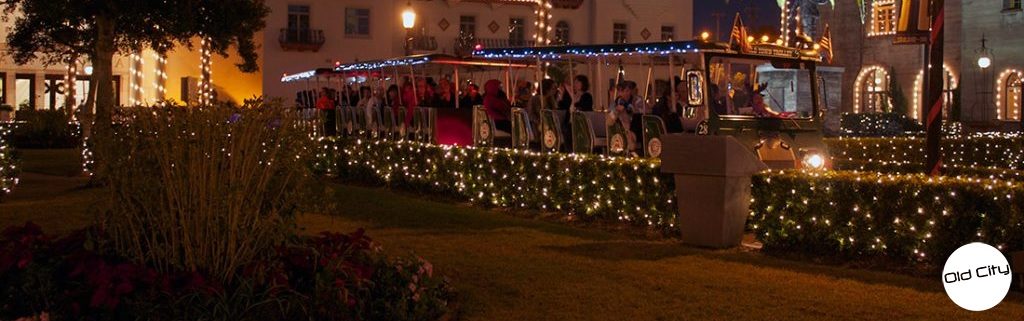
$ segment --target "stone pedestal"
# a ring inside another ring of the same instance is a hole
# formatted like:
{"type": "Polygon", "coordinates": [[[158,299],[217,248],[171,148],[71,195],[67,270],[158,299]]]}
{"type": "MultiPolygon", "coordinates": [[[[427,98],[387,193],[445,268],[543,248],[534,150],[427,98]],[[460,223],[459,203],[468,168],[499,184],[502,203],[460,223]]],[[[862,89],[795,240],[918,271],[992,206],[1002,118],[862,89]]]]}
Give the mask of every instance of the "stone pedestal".
{"type": "Polygon", "coordinates": [[[675,174],[676,194],[679,211],[679,224],[682,242],[692,245],[715,248],[727,248],[739,245],[742,240],[751,199],[751,176],[767,168],[754,154],[732,136],[700,136],[676,134],[663,136],[662,172],[675,174]]]}

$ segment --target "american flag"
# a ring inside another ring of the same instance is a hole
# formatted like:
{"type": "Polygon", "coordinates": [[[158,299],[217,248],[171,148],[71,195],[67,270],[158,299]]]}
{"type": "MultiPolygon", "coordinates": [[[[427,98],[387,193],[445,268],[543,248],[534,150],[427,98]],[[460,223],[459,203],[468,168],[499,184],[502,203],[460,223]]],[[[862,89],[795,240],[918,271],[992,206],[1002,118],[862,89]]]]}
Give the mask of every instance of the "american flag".
{"type": "Polygon", "coordinates": [[[826,60],[828,63],[832,63],[833,57],[833,50],[831,38],[830,26],[826,24],[824,32],[819,44],[821,49],[822,54],[826,55],[826,60]]]}
{"type": "Polygon", "coordinates": [[[737,41],[739,45],[739,50],[744,53],[752,51],[751,44],[747,40],[748,35],[745,27],[742,21],[739,13],[738,12],[734,20],[734,26],[733,26],[730,38],[730,47],[733,43],[733,41],[737,41]]]}

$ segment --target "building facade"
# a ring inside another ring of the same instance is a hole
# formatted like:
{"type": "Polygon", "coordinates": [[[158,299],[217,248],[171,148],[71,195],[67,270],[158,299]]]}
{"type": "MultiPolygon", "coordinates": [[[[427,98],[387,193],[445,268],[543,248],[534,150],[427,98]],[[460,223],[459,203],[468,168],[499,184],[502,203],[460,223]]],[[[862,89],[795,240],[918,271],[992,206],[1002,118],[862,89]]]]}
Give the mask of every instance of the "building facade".
{"type": "Polygon", "coordinates": [[[652,42],[670,39],[693,39],[693,0],[662,1],[658,0],[544,0],[552,6],[546,12],[550,18],[538,20],[538,0],[373,0],[315,1],[270,0],[271,14],[264,34],[265,54],[263,87],[266,96],[287,97],[294,90],[280,83],[280,75],[329,66],[335,63],[387,58],[401,56],[408,52],[457,54],[467,52],[468,46],[501,47],[534,46],[540,22],[544,22],[551,28],[546,37],[553,43],[583,43],[652,42]],[[416,14],[415,26],[407,31],[403,26],[402,13],[411,8],[416,14]]]}
{"type": "MultiPolygon", "coordinates": [[[[944,93],[944,118],[964,122],[978,129],[1018,129],[1021,116],[1020,80],[1024,67],[1024,40],[1012,33],[1024,25],[1024,14],[1021,10],[1021,1],[1007,0],[945,0],[944,93]],[[983,69],[978,63],[980,56],[989,56],[991,63],[983,69]],[[987,50],[982,50],[982,38],[987,50]]],[[[905,112],[909,117],[919,120],[923,118],[925,45],[893,45],[897,24],[900,18],[902,0],[864,0],[863,20],[856,0],[838,0],[834,11],[827,20],[832,27],[836,52],[836,64],[846,68],[842,88],[845,113],[888,112],[905,112]]]]}
{"type": "MultiPolygon", "coordinates": [[[[549,18],[539,20],[538,0],[267,0],[266,4],[271,10],[264,30],[257,34],[261,70],[255,73],[241,73],[235,66],[238,58],[213,55],[210,65],[214,100],[238,102],[256,96],[288,98],[294,89],[280,83],[281,75],[348,62],[396,57],[411,53],[455,53],[477,44],[490,47],[533,46],[541,21],[549,25],[547,36],[552,43],[587,43],[650,42],[673,39],[693,39],[693,0],[664,1],[658,0],[542,0],[551,5],[542,12],[549,18]],[[407,30],[403,27],[402,13],[411,8],[417,15],[415,27],[407,30]]],[[[196,102],[202,70],[201,39],[194,39],[193,49],[178,47],[163,57],[150,50],[114,57],[114,71],[117,100],[121,105],[152,104],[167,99],[183,102],[196,102]]],[[[79,105],[86,99],[91,71],[90,61],[83,59],[73,64],[47,66],[33,62],[25,65],[16,65],[7,54],[0,57],[0,96],[3,103],[40,109],[60,109],[69,98],[79,105]]],[[[0,22],[0,52],[7,52],[6,38],[14,19],[0,22]]]]}

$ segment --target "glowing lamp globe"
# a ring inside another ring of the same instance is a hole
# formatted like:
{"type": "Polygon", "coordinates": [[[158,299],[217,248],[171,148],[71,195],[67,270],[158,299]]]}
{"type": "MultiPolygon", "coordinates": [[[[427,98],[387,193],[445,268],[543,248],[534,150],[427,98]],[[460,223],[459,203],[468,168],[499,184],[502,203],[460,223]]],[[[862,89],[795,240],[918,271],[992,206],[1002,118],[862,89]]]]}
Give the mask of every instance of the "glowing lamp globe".
{"type": "Polygon", "coordinates": [[[405,10],[402,14],[402,24],[405,29],[411,29],[415,26],[416,18],[416,14],[411,6],[405,10]]]}
{"type": "Polygon", "coordinates": [[[979,58],[977,63],[980,68],[985,69],[989,68],[991,65],[991,58],[990,58],[986,56],[983,56],[979,58]]]}
{"type": "Polygon", "coordinates": [[[707,41],[710,37],[710,33],[706,31],[704,32],[702,32],[700,36],[703,41],[707,41]]]}

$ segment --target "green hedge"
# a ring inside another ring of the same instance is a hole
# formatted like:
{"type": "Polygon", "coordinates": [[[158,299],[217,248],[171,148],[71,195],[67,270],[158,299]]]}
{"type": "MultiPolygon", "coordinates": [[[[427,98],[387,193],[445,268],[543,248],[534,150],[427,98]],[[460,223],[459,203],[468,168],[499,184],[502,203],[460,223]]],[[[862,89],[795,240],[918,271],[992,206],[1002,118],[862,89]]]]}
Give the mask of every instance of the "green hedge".
{"type": "Polygon", "coordinates": [[[18,172],[15,159],[12,153],[12,148],[10,147],[8,138],[12,129],[6,124],[0,124],[0,200],[2,200],[4,196],[12,191],[14,187],[18,182],[17,176],[18,172]]]}
{"type": "MultiPolygon", "coordinates": [[[[987,133],[943,138],[942,144],[945,155],[944,163],[949,174],[987,177],[1000,170],[1024,170],[1024,137],[1018,134],[996,133],[987,133]]],[[[925,140],[921,138],[834,138],[826,140],[836,168],[843,170],[871,170],[887,172],[895,172],[913,170],[924,168],[925,156],[925,140]]]]}
{"type": "Polygon", "coordinates": [[[464,148],[433,145],[407,141],[376,141],[342,138],[337,140],[323,139],[320,161],[317,166],[323,173],[338,175],[342,178],[435,194],[446,195],[489,206],[558,211],[582,218],[668,228],[674,227],[676,222],[673,179],[660,173],[660,161],[632,158],[613,158],[591,155],[554,154],[495,148],[464,148]]]}
{"type": "Polygon", "coordinates": [[[869,256],[882,256],[915,262],[940,263],[959,246],[976,241],[989,243],[1006,251],[1021,250],[1024,245],[1024,229],[1021,224],[1024,211],[1024,185],[1007,181],[948,177],[932,178],[922,175],[901,175],[843,172],[811,173],[788,171],[767,173],[754,177],[752,214],[748,224],[768,249],[854,257],[869,256]]]}
{"type": "MultiPolygon", "coordinates": [[[[838,255],[853,258],[887,256],[919,263],[938,263],[959,246],[974,241],[981,241],[1000,246],[1005,250],[1021,250],[1024,245],[1024,230],[1021,226],[1024,207],[1024,185],[1010,181],[957,177],[930,178],[925,176],[838,171],[823,173],[789,171],[764,173],[754,177],[751,214],[748,225],[767,248],[801,252],[813,255],[838,255]]],[[[434,195],[444,195],[488,206],[550,210],[595,220],[675,228],[674,180],[660,173],[660,163],[652,160],[580,155],[552,154],[503,149],[446,147],[413,142],[375,141],[352,139],[322,139],[320,157],[316,167],[324,174],[337,175],[344,179],[382,185],[434,195]]]]}
{"type": "Polygon", "coordinates": [[[913,120],[903,114],[897,113],[864,113],[854,114],[849,113],[841,115],[841,129],[844,135],[851,136],[866,136],[870,137],[879,136],[900,136],[905,135],[909,132],[922,131],[922,126],[915,120],[913,120]]]}

